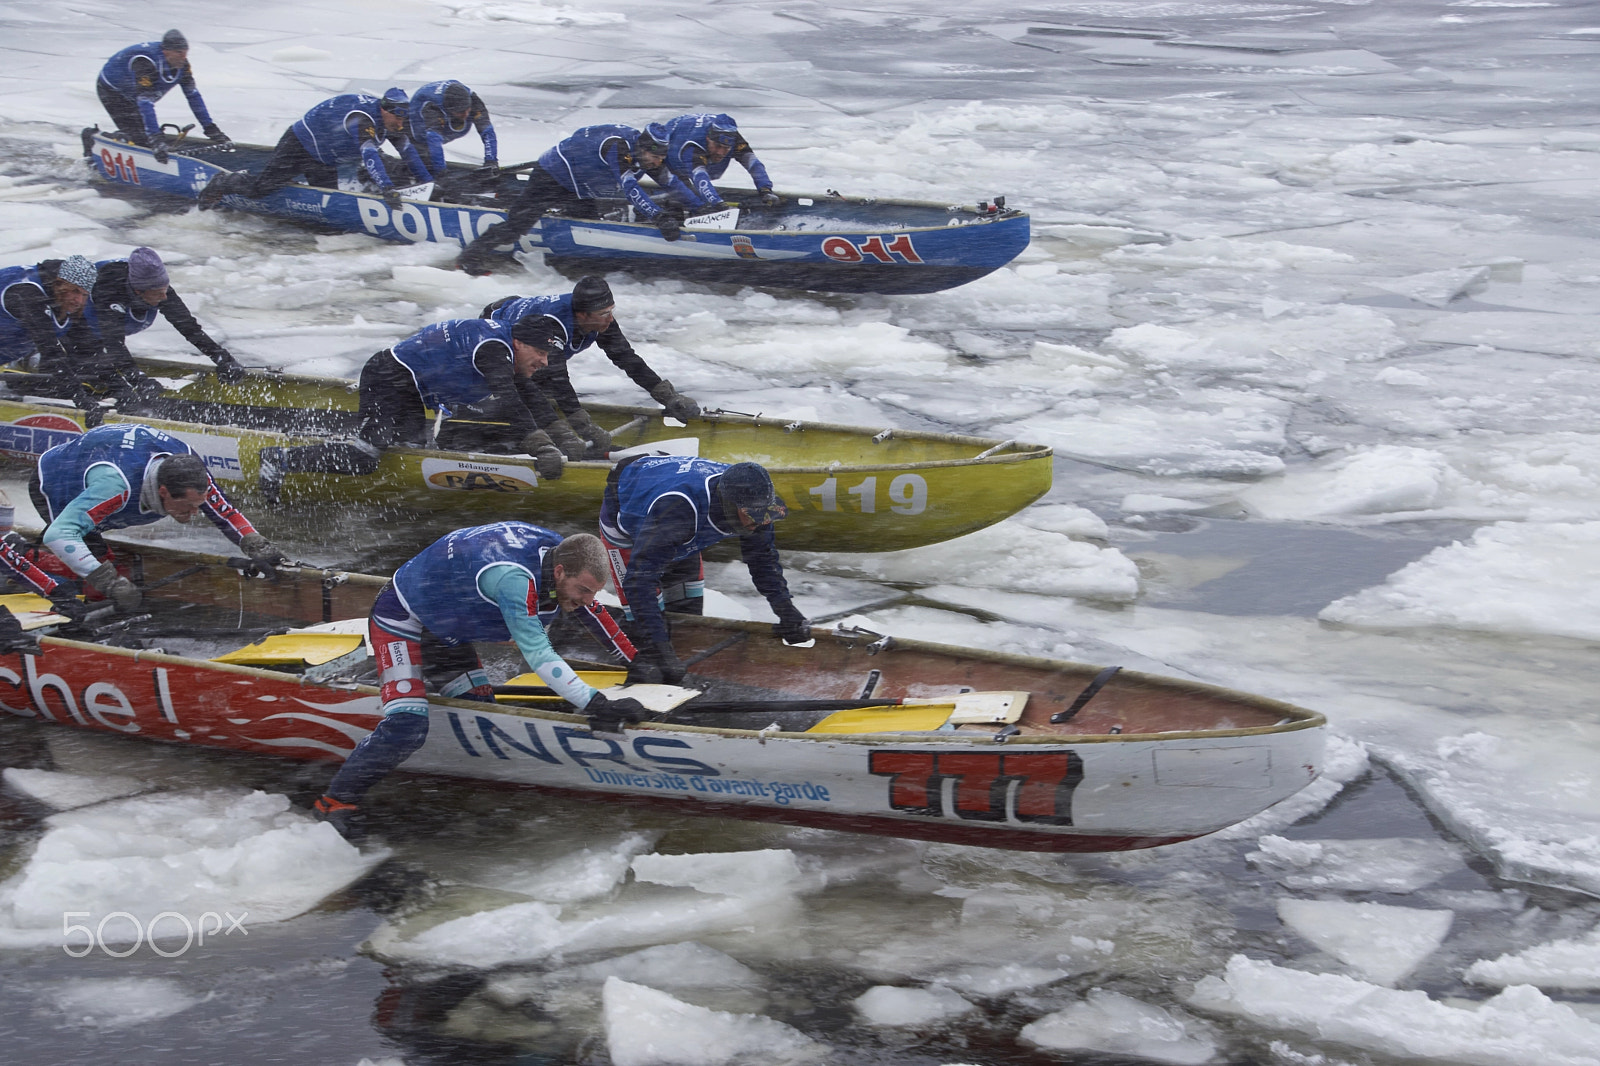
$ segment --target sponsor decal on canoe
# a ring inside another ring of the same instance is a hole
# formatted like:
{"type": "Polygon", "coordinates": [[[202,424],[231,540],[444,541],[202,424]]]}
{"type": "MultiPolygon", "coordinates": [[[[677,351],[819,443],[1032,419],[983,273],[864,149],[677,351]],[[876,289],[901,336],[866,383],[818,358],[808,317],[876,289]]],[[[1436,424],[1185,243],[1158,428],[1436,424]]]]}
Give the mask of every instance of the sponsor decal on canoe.
{"type": "Polygon", "coordinates": [[[182,440],[199,456],[203,459],[213,480],[243,480],[243,474],[239,459],[238,442],[236,438],[181,431],[169,431],[170,435],[182,440]]]}
{"type": "Polygon", "coordinates": [[[883,236],[874,236],[858,244],[847,238],[840,236],[829,237],[822,242],[821,251],[827,258],[844,263],[858,263],[868,259],[881,263],[893,263],[899,261],[907,263],[922,263],[923,259],[917,254],[911,235],[902,233],[886,241],[883,236]]]}
{"type": "Polygon", "coordinates": [[[429,488],[450,491],[467,491],[530,492],[536,489],[538,482],[537,474],[532,468],[519,465],[469,462],[460,460],[426,458],[422,460],[423,477],[429,488]]]}
{"type": "Polygon", "coordinates": [[[70,417],[48,413],[28,414],[9,423],[0,423],[0,454],[15,459],[35,458],[50,448],[82,434],[83,428],[70,417]]]}
{"type": "Polygon", "coordinates": [[[758,259],[761,257],[756,252],[752,240],[747,236],[735,234],[730,239],[734,250],[740,258],[749,259],[758,259]]]}
{"type": "Polygon", "coordinates": [[[1033,752],[969,752],[885,750],[869,753],[869,773],[888,778],[888,801],[893,810],[909,814],[967,820],[1072,826],[1072,794],[1083,778],[1083,760],[1073,751],[1033,752]]]}

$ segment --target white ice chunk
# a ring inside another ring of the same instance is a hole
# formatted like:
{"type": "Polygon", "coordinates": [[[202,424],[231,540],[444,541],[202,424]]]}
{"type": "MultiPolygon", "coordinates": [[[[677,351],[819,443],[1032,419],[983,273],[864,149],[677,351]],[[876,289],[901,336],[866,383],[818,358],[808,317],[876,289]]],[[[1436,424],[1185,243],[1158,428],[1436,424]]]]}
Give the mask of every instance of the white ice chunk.
{"type": "MultiPolygon", "coordinates": [[[[924,584],[932,574],[966,587],[1044,594],[1122,603],[1133,602],[1139,591],[1138,566],[1118,549],[1094,545],[1018,522],[1004,522],[980,531],[937,544],[895,552],[863,554],[838,553],[825,556],[830,568],[890,583],[924,584]]],[[[797,562],[807,557],[806,553],[791,553],[797,562]]]]}
{"type": "Polygon", "coordinates": [[[990,997],[1049,984],[1070,975],[1068,970],[1024,965],[1017,963],[1008,963],[998,966],[973,966],[942,973],[937,977],[939,983],[969,994],[990,997]]]}
{"type": "Polygon", "coordinates": [[[1360,978],[1390,987],[1406,976],[1441,945],[1451,926],[1455,914],[1447,910],[1427,910],[1339,900],[1282,899],[1277,902],[1278,917],[1301,937],[1350,967],[1360,978]]]}
{"type": "Polygon", "coordinates": [[[887,1027],[904,1026],[929,1026],[969,1013],[976,1009],[974,1005],[952,990],[936,986],[928,988],[909,988],[879,984],[852,1000],[855,1009],[868,1024],[887,1027]]]}
{"type": "Polygon", "coordinates": [[[1206,977],[1197,983],[1188,1001],[1199,1009],[1244,1017],[1263,1027],[1301,1032],[1314,1037],[1371,1051],[1387,1058],[1416,1058],[1473,1066],[1600,1066],[1600,1026],[1528,986],[1514,986],[1473,1009],[1444,1005],[1421,991],[1392,990],[1340,975],[1307,973],[1237,955],[1231,958],[1223,975],[1206,977]]]}
{"type": "Polygon", "coordinates": [[[600,981],[613,976],[635,983],[657,988],[747,988],[759,986],[763,981],[757,973],[727,954],[694,942],[655,946],[625,955],[573,968],[567,972],[575,977],[600,981]]]}
{"type": "Polygon", "coordinates": [[[1503,986],[1522,984],[1536,985],[1541,988],[1582,989],[1600,989],[1600,925],[1585,936],[1551,941],[1493,959],[1478,960],[1465,971],[1466,979],[1484,984],[1503,986]]]}
{"type": "Polygon", "coordinates": [[[797,891],[804,879],[793,851],[774,849],[748,852],[639,855],[631,861],[634,877],[640,881],[677,887],[689,887],[701,892],[756,899],[782,895],[797,891]]]}
{"type": "Polygon", "coordinates": [[[1486,266],[1472,266],[1429,272],[1391,279],[1374,279],[1373,284],[1380,288],[1432,306],[1443,307],[1455,299],[1482,292],[1489,283],[1491,267],[1486,266]]]}
{"type": "Polygon", "coordinates": [[[1438,507],[1463,480],[1442,454],[1432,450],[1394,445],[1379,445],[1352,455],[1341,456],[1306,468],[1297,466],[1283,477],[1248,487],[1238,495],[1241,503],[1261,517],[1276,520],[1298,520],[1423,511],[1438,507]]]}
{"type": "Polygon", "coordinates": [[[536,901],[481,911],[436,925],[405,941],[390,944],[380,935],[374,935],[374,945],[391,957],[429,962],[436,965],[490,968],[516,962],[529,962],[545,958],[559,949],[570,931],[560,921],[561,907],[536,901]]]}
{"type": "Polygon", "coordinates": [[[826,1054],[826,1049],[792,1027],[764,1016],[716,1011],[686,1003],[658,990],[612,977],[604,983],[602,999],[608,1048],[613,1066],[712,1066],[735,1062],[789,1063],[818,1061],[826,1054]]]}
{"type": "Polygon", "coordinates": [[[1260,839],[1260,850],[1247,853],[1246,860],[1272,873],[1289,889],[1308,890],[1413,892],[1433,882],[1463,865],[1459,850],[1444,842],[1423,838],[1291,840],[1270,834],[1260,839]]]}
{"type": "Polygon", "coordinates": [[[1097,1051],[1186,1066],[1213,1061],[1218,1050],[1212,1027],[1204,1022],[1109,990],[1091,989],[1085,1000],[1031,1022],[1019,1032],[1022,1042],[1050,1050],[1080,1050],[1097,1051]]]}
{"type": "MultiPolygon", "coordinates": [[[[88,912],[75,922],[95,928],[106,942],[133,942],[134,925],[120,916],[100,929],[100,918],[122,911],[145,924],[163,911],[177,912],[197,928],[206,915],[234,914],[248,926],[294,917],[364,874],[388,853],[361,854],[330,827],[291,810],[286,796],[230,789],[154,793],[53,815],[23,867],[0,885],[0,945],[63,944],[63,912],[88,912]]],[[[182,923],[168,917],[160,927],[163,937],[181,935],[182,923]]]]}
{"type": "Polygon", "coordinates": [[[70,1026],[109,1029],[127,1027],[170,1017],[194,1006],[207,998],[188,993],[178,981],[168,978],[146,977],[94,978],[73,980],[49,989],[44,996],[44,1004],[52,1011],[61,1015],[70,1026]]]}
{"type": "Polygon", "coordinates": [[[120,775],[96,776],[35,769],[8,767],[0,775],[7,787],[58,810],[81,807],[145,791],[152,787],[149,782],[139,778],[120,775]]]}
{"type": "Polygon", "coordinates": [[[1383,584],[1335,601],[1318,616],[1327,621],[1370,627],[1438,627],[1519,634],[1541,634],[1600,641],[1600,537],[1600,522],[1543,524],[1504,522],[1476,530],[1470,542],[1441,547],[1393,574],[1383,584]]]}

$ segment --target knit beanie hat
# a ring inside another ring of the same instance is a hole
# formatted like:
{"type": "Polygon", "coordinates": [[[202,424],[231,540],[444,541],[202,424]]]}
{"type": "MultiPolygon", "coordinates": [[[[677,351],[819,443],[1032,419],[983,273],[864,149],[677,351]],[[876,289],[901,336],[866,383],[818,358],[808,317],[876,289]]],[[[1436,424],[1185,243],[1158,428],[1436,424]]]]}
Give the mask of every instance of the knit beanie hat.
{"type": "Polygon", "coordinates": [[[128,280],[130,288],[135,291],[144,291],[169,286],[169,276],[159,255],[150,247],[138,247],[132,251],[128,257],[128,280]]]}

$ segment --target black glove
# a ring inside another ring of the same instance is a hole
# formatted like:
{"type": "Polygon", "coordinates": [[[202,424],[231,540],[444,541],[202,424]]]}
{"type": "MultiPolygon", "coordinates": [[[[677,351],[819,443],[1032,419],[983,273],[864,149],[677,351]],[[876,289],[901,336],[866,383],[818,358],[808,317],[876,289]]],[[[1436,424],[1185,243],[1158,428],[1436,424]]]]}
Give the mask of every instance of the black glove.
{"type": "Polygon", "coordinates": [[[587,411],[581,409],[566,415],[567,422],[580,437],[587,441],[593,450],[602,458],[611,451],[613,444],[611,433],[594,424],[587,411]]]}
{"type": "Polygon", "coordinates": [[[386,205],[391,209],[398,209],[402,206],[404,202],[399,191],[394,186],[390,186],[383,189],[381,195],[386,205]]]}
{"type": "Polygon", "coordinates": [[[580,461],[584,459],[587,448],[586,442],[567,421],[559,419],[544,430],[569,461],[580,461]]]}
{"type": "Polygon", "coordinates": [[[664,379],[649,390],[650,396],[665,407],[667,416],[682,421],[699,416],[701,409],[696,402],[678,392],[670,382],[664,379]]]}
{"type": "Polygon", "coordinates": [[[670,645],[656,645],[651,647],[641,647],[635,658],[630,664],[625,684],[680,684],[688,671],[670,645]]]}
{"type": "Polygon", "coordinates": [[[49,597],[53,612],[75,621],[80,621],[87,612],[87,605],[66,586],[62,584],[49,597]]]}
{"type": "Polygon", "coordinates": [[[539,477],[549,480],[559,479],[562,475],[565,459],[563,453],[553,442],[548,434],[541,430],[534,430],[525,437],[521,445],[524,452],[533,456],[535,469],[539,477]]]}
{"type": "Polygon", "coordinates": [[[167,148],[167,142],[164,136],[158,134],[150,137],[150,145],[154,159],[159,164],[166,164],[169,158],[167,148]]]}
{"type": "Polygon", "coordinates": [[[248,373],[226,349],[218,349],[210,355],[216,366],[217,377],[220,382],[231,385],[240,383],[246,380],[248,373]]]}
{"type": "Polygon", "coordinates": [[[220,147],[231,146],[231,139],[214,123],[203,126],[203,131],[204,135],[220,147]]]}
{"type": "Polygon", "coordinates": [[[114,564],[106,561],[83,578],[86,586],[100,593],[113,603],[119,612],[130,613],[138,608],[142,600],[142,592],[131,580],[118,574],[114,564]]]}
{"type": "Polygon", "coordinates": [[[266,569],[272,569],[288,564],[290,559],[263,535],[257,532],[244,536],[238,545],[253,562],[266,569]]]}
{"type": "Polygon", "coordinates": [[[611,699],[597,690],[582,712],[588,717],[591,730],[596,732],[621,733],[625,723],[636,723],[642,721],[648,711],[638,700],[630,698],[611,699]]]}
{"type": "Polygon", "coordinates": [[[673,212],[663,212],[655,221],[663,238],[670,242],[679,240],[681,236],[682,223],[680,218],[673,212]]]}
{"type": "Polygon", "coordinates": [[[779,619],[772,627],[773,635],[791,644],[803,643],[811,638],[810,624],[803,614],[796,609],[791,602],[785,608],[778,611],[779,619]]]}
{"type": "Polygon", "coordinates": [[[771,207],[777,206],[782,202],[782,198],[770,187],[766,187],[757,190],[757,194],[763,205],[771,207]]]}

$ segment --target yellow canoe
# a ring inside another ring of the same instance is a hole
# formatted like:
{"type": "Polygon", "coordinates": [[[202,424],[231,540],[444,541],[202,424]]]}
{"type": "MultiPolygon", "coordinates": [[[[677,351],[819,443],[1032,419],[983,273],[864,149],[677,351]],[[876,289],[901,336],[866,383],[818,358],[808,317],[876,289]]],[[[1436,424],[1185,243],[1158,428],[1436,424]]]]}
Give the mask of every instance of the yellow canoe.
{"type": "MultiPolygon", "coordinates": [[[[651,448],[726,462],[753,461],[766,465],[791,512],[778,527],[779,544],[786,549],[847,552],[899,550],[948,540],[996,523],[1043,496],[1052,484],[1052,451],[1048,446],[962,435],[784,420],[729,412],[708,412],[686,424],[668,423],[660,409],[596,404],[588,408],[597,424],[613,430],[616,449],[651,448]]],[[[309,443],[354,432],[357,401],[355,382],[334,378],[260,373],[232,386],[191,365],[151,360],[145,368],[176,387],[145,415],[107,414],[106,421],[138,421],[178,434],[205,457],[219,483],[230,495],[254,493],[261,447],[309,443]]],[[[603,460],[569,463],[560,480],[540,480],[527,456],[398,447],[387,452],[371,477],[312,474],[289,475],[284,481],[283,502],[310,499],[373,503],[461,515],[464,519],[593,520],[611,463],[603,460]]],[[[26,461],[82,430],[84,413],[64,404],[25,395],[30,375],[16,375],[9,396],[0,395],[0,453],[26,461]]]]}

